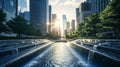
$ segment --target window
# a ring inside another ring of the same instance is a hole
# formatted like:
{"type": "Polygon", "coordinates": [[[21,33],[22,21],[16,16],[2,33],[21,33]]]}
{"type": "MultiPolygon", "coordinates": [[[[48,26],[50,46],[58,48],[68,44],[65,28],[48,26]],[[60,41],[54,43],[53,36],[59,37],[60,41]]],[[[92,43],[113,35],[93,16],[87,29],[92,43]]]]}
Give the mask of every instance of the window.
{"type": "Polygon", "coordinates": [[[12,0],[10,0],[10,5],[13,6],[14,6],[14,1],[12,0]]]}

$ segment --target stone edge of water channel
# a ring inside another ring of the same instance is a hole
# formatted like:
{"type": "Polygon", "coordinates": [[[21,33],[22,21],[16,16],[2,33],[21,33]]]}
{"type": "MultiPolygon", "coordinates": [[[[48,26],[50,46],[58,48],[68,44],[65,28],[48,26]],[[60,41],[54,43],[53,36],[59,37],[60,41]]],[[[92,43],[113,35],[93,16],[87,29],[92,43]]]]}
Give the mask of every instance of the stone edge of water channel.
{"type": "MultiPolygon", "coordinates": [[[[92,61],[87,61],[89,62],[88,63],[90,62],[90,66],[91,64],[92,66],[93,67],[95,66],[96,67],[119,67],[120,65],[120,61],[119,61],[107,56],[96,51],[95,52],[91,60],[92,61]],[[98,58],[99,58],[99,59],[98,60],[98,58]]],[[[73,42],[72,44],[77,47],[81,50],[84,51],[84,55],[87,60],[88,60],[88,57],[89,53],[94,50],[91,50],[88,48],[77,44],[73,42]]]]}
{"type": "Polygon", "coordinates": [[[22,67],[20,66],[31,59],[29,58],[32,58],[37,55],[37,54],[41,52],[42,54],[42,50],[43,51],[48,48],[51,44],[52,44],[54,43],[50,43],[46,45],[37,49],[33,50],[31,51],[33,52],[27,53],[25,54],[17,58],[16,58],[13,60],[3,65],[5,67],[15,67],[13,66],[18,67],[22,67]]]}

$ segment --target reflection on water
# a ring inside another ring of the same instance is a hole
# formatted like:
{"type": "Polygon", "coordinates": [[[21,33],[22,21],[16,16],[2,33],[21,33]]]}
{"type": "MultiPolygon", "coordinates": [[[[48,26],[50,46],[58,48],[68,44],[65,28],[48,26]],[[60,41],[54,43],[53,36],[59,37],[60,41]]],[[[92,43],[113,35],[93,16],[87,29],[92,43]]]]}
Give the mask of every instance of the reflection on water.
{"type": "Polygon", "coordinates": [[[76,57],[75,51],[73,51],[70,47],[69,43],[63,43],[65,42],[61,43],[62,42],[58,43],[60,42],[53,44],[50,48],[43,53],[38,56],[23,66],[24,67],[84,67],[88,66],[84,63],[83,62],[80,58],[79,59],[77,55],[76,57]]]}

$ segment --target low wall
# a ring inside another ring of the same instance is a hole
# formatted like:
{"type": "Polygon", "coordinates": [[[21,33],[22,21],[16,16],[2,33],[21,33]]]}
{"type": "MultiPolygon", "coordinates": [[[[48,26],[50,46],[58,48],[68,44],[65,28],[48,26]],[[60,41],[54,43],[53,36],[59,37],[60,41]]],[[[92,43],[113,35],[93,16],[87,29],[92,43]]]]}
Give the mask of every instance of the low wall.
{"type": "Polygon", "coordinates": [[[19,57],[18,58],[11,61],[6,64],[5,63],[5,67],[21,67],[21,65],[22,65],[28,61],[29,61],[33,58],[47,49],[52,43],[44,47],[38,49],[32,52],[19,57]]]}
{"type": "Polygon", "coordinates": [[[77,53],[81,55],[82,55],[82,56],[86,62],[89,62],[87,63],[92,66],[89,67],[120,67],[120,60],[116,60],[111,57],[109,57],[105,55],[91,49],[83,46],[81,45],[72,44],[72,48],[74,48],[77,53]]]}

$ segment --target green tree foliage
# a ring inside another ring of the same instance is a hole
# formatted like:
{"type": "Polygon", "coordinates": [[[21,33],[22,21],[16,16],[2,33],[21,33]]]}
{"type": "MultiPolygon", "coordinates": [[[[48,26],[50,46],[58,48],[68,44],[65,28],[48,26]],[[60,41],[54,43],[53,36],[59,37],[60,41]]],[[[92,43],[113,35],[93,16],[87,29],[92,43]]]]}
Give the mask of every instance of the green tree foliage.
{"type": "Polygon", "coordinates": [[[100,15],[100,18],[103,23],[103,25],[107,28],[111,29],[115,32],[120,32],[120,0],[112,0],[108,6],[106,8],[100,15]]]}
{"type": "Polygon", "coordinates": [[[17,33],[20,38],[21,34],[23,34],[33,36],[41,36],[41,34],[40,30],[36,29],[33,25],[27,22],[24,18],[20,16],[15,16],[17,17],[13,18],[7,22],[8,27],[10,27],[11,28],[13,33],[17,33]]]}
{"type": "Polygon", "coordinates": [[[27,29],[27,22],[23,17],[19,16],[18,16],[14,18],[13,17],[11,21],[10,19],[7,23],[7,25],[11,28],[13,32],[18,34],[19,37],[21,34],[25,34],[25,33],[27,29]]]}
{"type": "Polygon", "coordinates": [[[6,25],[4,23],[6,20],[6,13],[2,12],[4,11],[0,9],[0,32],[4,32],[9,30],[8,29],[6,25]]]}
{"type": "Polygon", "coordinates": [[[66,38],[70,38],[81,37],[86,37],[84,38],[91,37],[96,37],[96,35],[97,33],[102,31],[102,23],[100,22],[99,15],[98,14],[94,14],[90,16],[86,18],[86,19],[82,24],[81,22],[81,27],[73,32],[67,35],[66,34],[66,38]]]}
{"type": "Polygon", "coordinates": [[[99,32],[100,28],[101,30],[101,26],[99,16],[98,14],[94,14],[88,17],[87,18],[83,23],[82,29],[81,32],[82,36],[88,37],[91,36],[96,36],[96,33],[99,32]]]}
{"type": "Polygon", "coordinates": [[[0,11],[0,23],[3,23],[6,19],[6,12],[5,14],[1,8],[0,11]]]}

